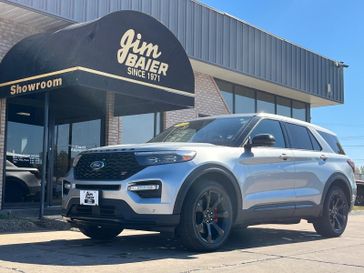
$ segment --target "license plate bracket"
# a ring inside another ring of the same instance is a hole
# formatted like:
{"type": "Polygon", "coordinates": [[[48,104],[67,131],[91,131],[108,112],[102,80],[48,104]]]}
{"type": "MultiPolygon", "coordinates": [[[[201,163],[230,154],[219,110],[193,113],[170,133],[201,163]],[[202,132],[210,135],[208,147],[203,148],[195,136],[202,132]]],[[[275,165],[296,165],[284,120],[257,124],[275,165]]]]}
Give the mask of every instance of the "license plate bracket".
{"type": "Polygon", "coordinates": [[[99,204],[99,191],[91,190],[80,190],[80,205],[93,206],[98,206],[99,204]]]}

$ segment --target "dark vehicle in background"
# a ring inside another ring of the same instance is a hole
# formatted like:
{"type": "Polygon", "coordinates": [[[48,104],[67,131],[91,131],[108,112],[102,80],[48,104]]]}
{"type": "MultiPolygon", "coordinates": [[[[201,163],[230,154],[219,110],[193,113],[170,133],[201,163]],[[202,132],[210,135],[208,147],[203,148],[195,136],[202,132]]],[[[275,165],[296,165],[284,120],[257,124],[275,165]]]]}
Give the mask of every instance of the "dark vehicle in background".
{"type": "Polygon", "coordinates": [[[25,157],[20,157],[17,155],[11,154],[7,154],[6,167],[5,197],[5,202],[16,203],[31,200],[35,201],[39,200],[40,186],[41,185],[40,174],[38,168],[30,167],[29,158],[25,157]],[[16,164],[13,163],[16,156],[16,164]]]}
{"type": "Polygon", "coordinates": [[[358,206],[364,206],[364,180],[356,180],[357,188],[357,196],[355,204],[358,206]]]}

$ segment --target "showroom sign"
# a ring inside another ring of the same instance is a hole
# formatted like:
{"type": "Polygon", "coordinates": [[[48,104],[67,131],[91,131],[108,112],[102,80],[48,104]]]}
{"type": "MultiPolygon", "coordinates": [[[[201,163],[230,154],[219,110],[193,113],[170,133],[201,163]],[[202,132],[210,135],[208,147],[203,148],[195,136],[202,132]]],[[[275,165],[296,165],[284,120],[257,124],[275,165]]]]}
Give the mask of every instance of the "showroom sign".
{"type": "Polygon", "coordinates": [[[111,91],[149,101],[156,100],[165,104],[181,107],[192,107],[194,103],[194,76],[189,59],[184,49],[178,40],[170,30],[157,20],[150,16],[136,11],[120,11],[107,15],[93,22],[72,25],[56,32],[33,35],[21,41],[10,50],[3,60],[0,66],[0,97],[8,97],[25,95],[57,89],[77,88],[82,87],[86,90],[93,89],[111,91]]]}

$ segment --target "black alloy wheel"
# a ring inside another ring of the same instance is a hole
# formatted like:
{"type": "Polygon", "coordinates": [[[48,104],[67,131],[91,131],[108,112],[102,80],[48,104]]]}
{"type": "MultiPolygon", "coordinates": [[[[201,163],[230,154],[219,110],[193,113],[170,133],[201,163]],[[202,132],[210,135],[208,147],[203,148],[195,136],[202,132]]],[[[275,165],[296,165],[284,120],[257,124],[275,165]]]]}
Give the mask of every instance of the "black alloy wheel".
{"type": "Polygon", "coordinates": [[[224,237],[226,228],[231,224],[230,214],[231,214],[229,205],[224,199],[222,193],[216,190],[209,190],[204,192],[196,204],[195,209],[195,228],[200,237],[200,239],[210,244],[214,244],[219,242],[224,237]]]}
{"type": "Polygon", "coordinates": [[[347,222],[347,204],[345,200],[346,198],[343,199],[341,195],[339,194],[335,194],[331,197],[329,205],[329,215],[330,223],[332,227],[333,230],[338,233],[342,231],[342,230],[345,226],[347,222]]]}
{"type": "Polygon", "coordinates": [[[201,181],[196,185],[195,185],[187,195],[183,208],[181,218],[181,223],[178,230],[182,239],[182,243],[189,249],[197,251],[212,251],[222,246],[229,236],[232,227],[233,219],[233,214],[232,203],[229,196],[223,187],[218,183],[214,181],[201,181]]]}
{"type": "Polygon", "coordinates": [[[334,186],[329,191],[327,195],[323,208],[322,214],[313,224],[315,229],[317,233],[325,237],[337,237],[341,235],[345,231],[347,224],[348,220],[349,206],[348,200],[344,192],[340,187],[334,186]]]}

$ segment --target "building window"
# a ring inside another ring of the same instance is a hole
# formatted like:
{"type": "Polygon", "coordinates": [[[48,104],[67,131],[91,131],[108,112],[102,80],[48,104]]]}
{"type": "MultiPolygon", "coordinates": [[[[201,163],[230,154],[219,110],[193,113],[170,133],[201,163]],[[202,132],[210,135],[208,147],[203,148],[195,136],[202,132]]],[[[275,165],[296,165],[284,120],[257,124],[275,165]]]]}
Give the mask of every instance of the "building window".
{"type": "Polygon", "coordinates": [[[147,114],[136,115],[124,116],[120,117],[120,134],[121,138],[120,143],[125,144],[133,144],[144,143],[148,141],[161,132],[161,113],[149,113],[147,114]]]}
{"type": "Polygon", "coordinates": [[[248,88],[241,86],[236,86],[235,91],[235,113],[250,113],[255,112],[255,92],[252,90],[248,88]]]}
{"type": "Polygon", "coordinates": [[[274,95],[268,94],[269,93],[258,92],[257,95],[257,112],[259,113],[261,112],[274,114],[275,112],[275,106],[274,95]]]}
{"type": "Polygon", "coordinates": [[[297,101],[293,101],[292,104],[292,117],[297,119],[304,120],[304,121],[307,120],[306,109],[306,104],[302,102],[297,101]]]}
{"type": "Polygon", "coordinates": [[[277,103],[277,114],[280,115],[284,116],[291,117],[291,100],[283,97],[277,97],[276,101],[277,103]]]}
{"type": "Polygon", "coordinates": [[[233,96],[234,98],[233,84],[223,81],[218,81],[218,85],[223,98],[227,106],[230,113],[234,113],[234,101],[233,96]]]}
{"type": "Polygon", "coordinates": [[[279,96],[276,96],[270,93],[257,90],[244,86],[238,85],[218,79],[215,79],[224,100],[228,108],[231,113],[251,113],[260,112],[276,114],[284,116],[291,117],[309,122],[310,105],[306,103],[279,96]]]}

